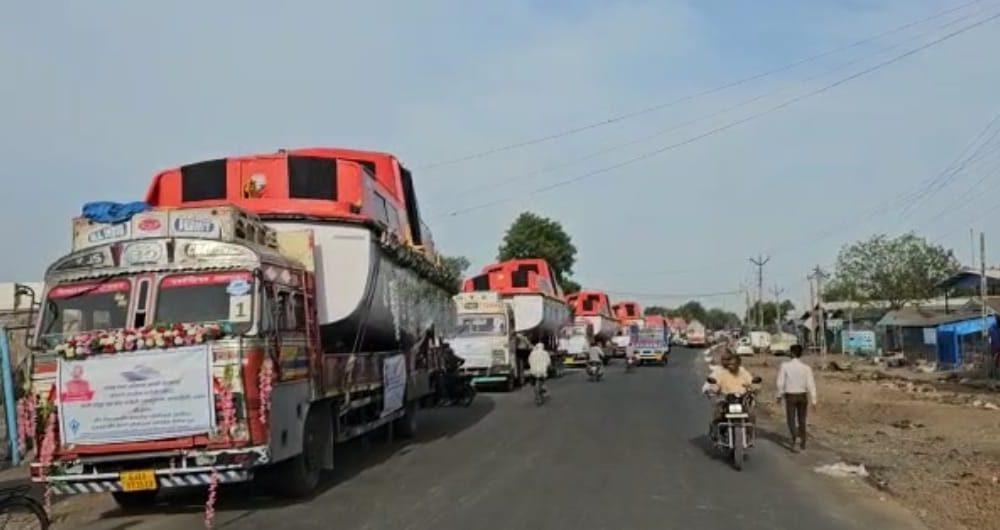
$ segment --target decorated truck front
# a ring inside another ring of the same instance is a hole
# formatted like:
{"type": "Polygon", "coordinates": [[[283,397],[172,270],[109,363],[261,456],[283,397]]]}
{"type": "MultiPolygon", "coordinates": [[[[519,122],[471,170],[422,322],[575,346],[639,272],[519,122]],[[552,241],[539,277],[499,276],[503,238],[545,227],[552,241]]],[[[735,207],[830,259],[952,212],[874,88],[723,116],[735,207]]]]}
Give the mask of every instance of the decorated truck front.
{"type": "Polygon", "coordinates": [[[21,431],[35,437],[39,455],[32,467],[33,480],[46,483],[56,493],[112,492],[122,505],[141,504],[162,488],[249,480],[252,468],[274,460],[268,413],[274,385],[309,377],[307,329],[310,275],[276,251],[273,233],[235,209],[216,209],[144,212],[121,224],[97,224],[78,219],[75,223],[74,252],[56,261],[48,270],[36,337],[31,391],[21,431]]]}

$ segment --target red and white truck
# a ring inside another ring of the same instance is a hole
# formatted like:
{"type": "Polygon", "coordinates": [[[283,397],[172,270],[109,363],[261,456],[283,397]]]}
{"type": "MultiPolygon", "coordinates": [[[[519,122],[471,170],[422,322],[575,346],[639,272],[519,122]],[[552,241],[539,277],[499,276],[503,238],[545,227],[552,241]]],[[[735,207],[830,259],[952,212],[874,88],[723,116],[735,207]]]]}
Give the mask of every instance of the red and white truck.
{"type": "Polygon", "coordinates": [[[31,388],[39,403],[40,455],[32,465],[33,478],[60,493],[111,492],[123,508],[149,504],[162,489],[251,480],[255,472],[266,469],[280,475],[270,483],[282,494],[301,497],[316,489],[321,470],[334,466],[334,444],[383,427],[405,436],[416,432],[419,402],[432,393],[438,370],[437,337],[455,323],[451,295],[458,285],[439,264],[427,229],[418,219],[410,175],[392,155],[349,150],[313,149],[225,159],[183,166],[157,175],[146,199],[153,208],[113,222],[75,219],[73,251],[48,267],[36,338],[31,388]]]}

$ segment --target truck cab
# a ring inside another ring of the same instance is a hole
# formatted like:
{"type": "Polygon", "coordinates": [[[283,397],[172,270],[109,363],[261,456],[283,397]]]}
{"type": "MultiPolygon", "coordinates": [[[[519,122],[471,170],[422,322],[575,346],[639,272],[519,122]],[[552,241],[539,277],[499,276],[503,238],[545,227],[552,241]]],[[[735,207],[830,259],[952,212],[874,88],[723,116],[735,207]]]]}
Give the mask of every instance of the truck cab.
{"type": "Polygon", "coordinates": [[[472,376],[473,385],[500,384],[511,390],[523,382],[523,369],[517,355],[518,341],[513,310],[497,293],[488,291],[459,293],[453,297],[456,311],[456,328],[448,341],[456,355],[465,360],[460,372],[472,376]]]}
{"type": "Polygon", "coordinates": [[[569,367],[578,366],[586,366],[588,359],[588,350],[590,345],[594,343],[595,338],[592,325],[586,322],[578,321],[563,327],[560,333],[559,343],[558,347],[559,353],[563,358],[564,365],[569,367]]]}

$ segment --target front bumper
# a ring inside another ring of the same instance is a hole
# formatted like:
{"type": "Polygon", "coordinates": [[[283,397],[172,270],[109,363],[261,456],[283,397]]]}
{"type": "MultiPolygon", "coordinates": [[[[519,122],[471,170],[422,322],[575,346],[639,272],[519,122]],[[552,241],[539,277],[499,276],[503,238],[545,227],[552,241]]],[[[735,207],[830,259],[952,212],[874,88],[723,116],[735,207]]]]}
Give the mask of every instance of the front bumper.
{"type": "Polygon", "coordinates": [[[47,484],[54,493],[62,495],[124,491],[120,472],[149,470],[155,474],[157,489],[206,486],[212,482],[213,473],[218,474],[218,483],[230,483],[245,482],[253,479],[253,468],[269,463],[269,451],[265,446],[238,450],[190,452],[184,455],[147,455],[143,460],[131,455],[121,455],[121,460],[108,456],[55,463],[56,469],[42,477],[40,464],[33,462],[31,472],[33,482],[47,484]]]}
{"type": "Polygon", "coordinates": [[[639,350],[635,353],[639,361],[663,362],[668,357],[668,352],[660,350],[639,350]]]}
{"type": "Polygon", "coordinates": [[[567,355],[563,361],[564,366],[573,367],[581,367],[586,366],[588,358],[585,356],[579,356],[567,355]]]}

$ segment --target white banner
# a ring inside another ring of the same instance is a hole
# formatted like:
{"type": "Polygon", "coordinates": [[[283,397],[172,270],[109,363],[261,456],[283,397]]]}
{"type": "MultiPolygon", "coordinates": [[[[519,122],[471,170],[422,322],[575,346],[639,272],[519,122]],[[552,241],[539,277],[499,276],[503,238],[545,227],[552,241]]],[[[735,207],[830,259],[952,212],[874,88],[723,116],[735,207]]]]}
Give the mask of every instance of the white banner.
{"type": "Polygon", "coordinates": [[[215,412],[211,375],[211,356],[207,344],[163,350],[125,353],[76,361],[60,360],[58,372],[60,434],[64,444],[97,444],[157,439],[210,433],[215,427],[215,412]]]}
{"type": "Polygon", "coordinates": [[[388,415],[402,408],[405,399],[406,381],[407,377],[406,364],[406,358],[403,354],[385,358],[383,368],[383,409],[382,416],[388,415]]]}

